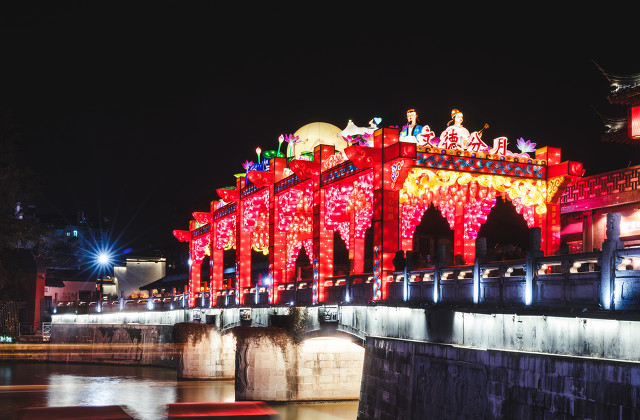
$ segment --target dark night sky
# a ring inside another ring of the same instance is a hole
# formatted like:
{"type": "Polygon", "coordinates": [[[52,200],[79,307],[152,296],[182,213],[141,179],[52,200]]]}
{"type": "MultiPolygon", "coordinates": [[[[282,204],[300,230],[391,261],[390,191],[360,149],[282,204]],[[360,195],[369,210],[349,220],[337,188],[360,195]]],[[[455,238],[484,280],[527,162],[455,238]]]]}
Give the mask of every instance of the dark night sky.
{"type": "Polygon", "coordinates": [[[564,159],[583,161],[588,175],[639,163],[640,147],[614,145],[600,141],[603,125],[593,108],[608,116],[623,116],[624,110],[607,104],[608,84],[591,60],[613,74],[640,73],[640,61],[625,14],[613,17],[609,10],[595,10],[578,19],[575,14],[536,10],[464,11],[407,8],[348,11],[344,8],[329,11],[314,3],[301,4],[296,10],[270,4],[239,4],[232,9],[183,5],[170,7],[153,3],[122,6],[106,2],[100,6],[47,6],[0,10],[0,52],[1,56],[0,109],[10,111],[20,130],[28,164],[42,177],[42,191],[35,200],[39,213],[71,213],[83,209],[91,218],[111,218],[114,237],[122,234],[117,245],[141,251],[175,244],[171,229],[186,229],[192,211],[207,211],[217,188],[234,184],[234,173],[243,172],[242,161],[255,159],[254,148],[276,149],[278,137],[317,120],[344,127],[350,119],[362,127],[375,115],[383,118],[382,126],[404,124],[406,108],[415,107],[423,124],[428,124],[437,134],[446,126],[451,108],[462,109],[466,125],[472,132],[488,122],[487,138],[508,136],[512,151],[519,136],[543,146],[562,146],[564,159]]]}

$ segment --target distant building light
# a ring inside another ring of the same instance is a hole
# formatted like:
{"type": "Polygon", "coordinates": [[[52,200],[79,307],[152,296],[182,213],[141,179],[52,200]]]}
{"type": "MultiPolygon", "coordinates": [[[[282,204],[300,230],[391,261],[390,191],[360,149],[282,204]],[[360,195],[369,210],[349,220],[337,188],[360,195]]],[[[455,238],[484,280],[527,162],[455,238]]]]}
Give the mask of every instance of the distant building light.
{"type": "Polygon", "coordinates": [[[73,230],[73,236],[76,237],[78,236],[78,232],[77,230],[73,230]]]}

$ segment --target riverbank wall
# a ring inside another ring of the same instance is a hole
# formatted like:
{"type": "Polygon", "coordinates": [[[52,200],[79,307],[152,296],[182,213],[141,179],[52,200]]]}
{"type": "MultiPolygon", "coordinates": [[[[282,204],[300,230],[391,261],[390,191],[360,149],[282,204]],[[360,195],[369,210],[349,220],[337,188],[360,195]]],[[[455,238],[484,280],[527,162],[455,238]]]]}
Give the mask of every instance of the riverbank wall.
{"type": "Polygon", "coordinates": [[[0,360],[16,361],[107,364],[138,366],[150,366],[176,369],[179,379],[196,380],[231,379],[235,378],[235,363],[236,341],[232,333],[223,334],[214,325],[198,323],[180,322],[170,325],[118,324],[53,324],[49,342],[5,344],[0,347],[0,360]]]}
{"type": "Polygon", "coordinates": [[[483,349],[369,336],[366,341],[364,366],[357,419],[434,418],[534,419],[543,418],[636,418],[640,410],[640,364],[625,361],[513,351],[483,349]]]}
{"type": "Polygon", "coordinates": [[[53,324],[49,343],[19,343],[0,346],[0,353],[3,360],[49,362],[111,364],[139,366],[152,366],[174,368],[178,366],[181,353],[180,348],[173,343],[173,326],[167,325],[105,325],[53,324]]]}

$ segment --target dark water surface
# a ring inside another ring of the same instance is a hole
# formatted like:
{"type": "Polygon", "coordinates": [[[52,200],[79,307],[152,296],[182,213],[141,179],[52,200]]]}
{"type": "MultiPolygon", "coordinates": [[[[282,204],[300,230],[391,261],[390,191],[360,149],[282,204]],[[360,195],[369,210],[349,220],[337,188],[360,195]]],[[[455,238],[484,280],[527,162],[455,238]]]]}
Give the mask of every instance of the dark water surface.
{"type": "MultiPolygon", "coordinates": [[[[13,419],[21,408],[28,407],[63,406],[84,405],[88,406],[107,405],[120,405],[130,414],[138,419],[166,419],[166,404],[177,402],[231,402],[235,400],[233,381],[178,381],[176,371],[160,368],[119,366],[41,363],[5,362],[0,361],[0,419],[13,419]]],[[[358,401],[335,403],[309,403],[278,405],[272,405],[273,409],[279,413],[282,420],[297,419],[356,419],[358,401]]]]}

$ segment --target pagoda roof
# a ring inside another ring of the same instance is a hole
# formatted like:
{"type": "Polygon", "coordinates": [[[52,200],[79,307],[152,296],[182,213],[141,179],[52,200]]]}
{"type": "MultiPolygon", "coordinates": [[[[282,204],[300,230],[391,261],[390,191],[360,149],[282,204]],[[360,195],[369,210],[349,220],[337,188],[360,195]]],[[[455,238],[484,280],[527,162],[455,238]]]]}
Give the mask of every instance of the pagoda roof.
{"type": "Polygon", "coordinates": [[[628,120],[625,118],[618,118],[604,117],[600,115],[601,118],[605,127],[605,130],[601,137],[602,141],[614,143],[637,145],[638,141],[629,137],[628,126],[628,120]]]}
{"type": "Polygon", "coordinates": [[[610,83],[611,91],[610,95],[608,97],[609,102],[613,104],[632,106],[640,105],[640,73],[628,75],[616,75],[605,72],[601,67],[596,64],[601,72],[610,83]]]}

